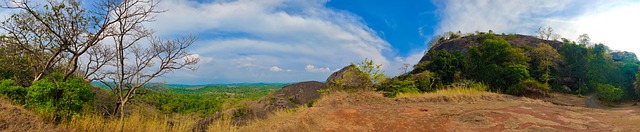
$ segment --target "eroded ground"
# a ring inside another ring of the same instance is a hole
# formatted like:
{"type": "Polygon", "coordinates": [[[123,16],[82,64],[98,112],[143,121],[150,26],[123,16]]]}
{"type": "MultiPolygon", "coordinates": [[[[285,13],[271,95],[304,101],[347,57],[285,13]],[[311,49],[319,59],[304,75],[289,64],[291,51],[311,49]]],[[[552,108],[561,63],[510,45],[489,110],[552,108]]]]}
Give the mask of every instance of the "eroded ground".
{"type": "Polygon", "coordinates": [[[330,99],[325,98],[315,107],[299,110],[299,115],[290,120],[295,124],[296,129],[292,129],[286,125],[274,125],[270,126],[274,131],[303,129],[313,131],[453,131],[599,131],[640,131],[640,107],[628,107],[620,109],[608,110],[588,108],[582,107],[580,102],[584,103],[584,98],[566,98],[567,95],[555,95],[563,98],[551,99],[546,101],[488,93],[483,95],[465,96],[417,97],[393,98],[385,98],[375,94],[370,93],[366,94],[352,94],[332,95],[330,99]]]}

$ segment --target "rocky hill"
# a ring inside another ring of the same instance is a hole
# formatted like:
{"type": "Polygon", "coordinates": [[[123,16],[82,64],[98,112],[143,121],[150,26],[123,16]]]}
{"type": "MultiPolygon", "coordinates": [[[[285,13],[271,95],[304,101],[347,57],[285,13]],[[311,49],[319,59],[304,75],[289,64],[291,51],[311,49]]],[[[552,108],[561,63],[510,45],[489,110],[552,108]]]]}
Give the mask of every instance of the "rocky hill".
{"type": "MultiPolygon", "coordinates": [[[[459,38],[452,39],[446,40],[437,44],[432,46],[428,51],[434,51],[445,50],[451,53],[455,52],[457,50],[461,51],[465,55],[468,51],[469,47],[474,46],[478,46],[480,42],[476,41],[482,36],[477,35],[473,36],[467,36],[459,38]]],[[[546,43],[550,44],[553,48],[558,49],[563,43],[559,41],[550,41],[537,38],[533,36],[515,34],[513,35],[495,35],[498,37],[502,37],[514,47],[524,47],[522,46],[535,47],[541,43],[546,43]]],[[[429,54],[425,54],[420,60],[419,62],[428,61],[430,58],[429,54]]]]}

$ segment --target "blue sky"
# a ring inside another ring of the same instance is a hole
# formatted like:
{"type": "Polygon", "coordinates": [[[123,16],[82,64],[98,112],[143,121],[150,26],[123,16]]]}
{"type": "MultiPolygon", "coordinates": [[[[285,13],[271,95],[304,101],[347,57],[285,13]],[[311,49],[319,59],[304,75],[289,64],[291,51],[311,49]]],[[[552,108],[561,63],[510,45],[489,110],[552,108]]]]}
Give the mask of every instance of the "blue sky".
{"type": "Polygon", "coordinates": [[[635,31],[640,30],[638,17],[629,16],[640,16],[640,5],[638,1],[580,0],[521,0],[517,1],[509,0],[407,0],[399,1],[377,0],[207,0],[200,1],[166,0],[160,2],[159,7],[168,11],[157,16],[157,21],[146,24],[161,36],[169,37],[190,34],[198,35],[200,39],[189,49],[201,60],[198,71],[180,70],[159,79],[170,83],[195,84],[261,82],[295,82],[312,80],[323,81],[333,72],[353,62],[359,62],[367,58],[383,65],[383,69],[388,76],[395,76],[402,72],[398,69],[405,63],[415,65],[428,47],[427,43],[436,35],[449,31],[471,32],[492,30],[499,33],[533,34],[538,27],[551,26],[563,37],[575,40],[579,34],[589,33],[594,42],[605,43],[613,49],[625,49],[638,53],[640,49],[632,38],[635,31]]]}
{"type": "MultiPolygon", "coordinates": [[[[381,65],[388,76],[395,76],[401,73],[400,69],[404,63],[413,65],[420,59],[428,47],[428,43],[434,36],[449,31],[460,31],[464,33],[492,30],[499,33],[533,34],[538,27],[551,26],[562,37],[575,40],[579,34],[588,33],[595,43],[604,43],[615,50],[624,50],[640,53],[640,43],[635,39],[640,28],[640,2],[636,0],[455,0],[282,0],[162,0],[158,5],[159,9],[168,11],[156,15],[156,21],[144,24],[156,32],[156,36],[171,37],[195,35],[199,38],[189,49],[193,55],[201,60],[196,71],[179,70],[154,80],[180,84],[246,83],[265,82],[296,82],[312,80],[323,81],[333,72],[353,62],[359,62],[368,58],[381,65]]],[[[2,9],[0,16],[8,16],[13,12],[2,9]]]]}

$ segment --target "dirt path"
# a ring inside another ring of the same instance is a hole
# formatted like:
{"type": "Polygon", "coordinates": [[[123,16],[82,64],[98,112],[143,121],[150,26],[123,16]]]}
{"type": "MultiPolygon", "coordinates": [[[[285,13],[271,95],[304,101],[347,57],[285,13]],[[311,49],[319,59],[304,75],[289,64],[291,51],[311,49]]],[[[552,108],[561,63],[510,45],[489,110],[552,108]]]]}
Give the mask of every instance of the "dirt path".
{"type": "Polygon", "coordinates": [[[611,108],[601,104],[597,97],[597,94],[592,94],[585,97],[585,106],[589,108],[607,109],[609,109],[611,108]]]}

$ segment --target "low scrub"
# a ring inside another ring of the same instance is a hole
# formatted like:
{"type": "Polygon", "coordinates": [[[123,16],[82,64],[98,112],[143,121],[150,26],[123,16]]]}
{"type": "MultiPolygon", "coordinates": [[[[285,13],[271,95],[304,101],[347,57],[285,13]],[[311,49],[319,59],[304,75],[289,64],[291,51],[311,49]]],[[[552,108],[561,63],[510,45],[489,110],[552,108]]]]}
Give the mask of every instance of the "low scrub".
{"type": "Polygon", "coordinates": [[[425,97],[444,96],[466,96],[468,95],[473,96],[478,95],[493,94],[487,91],[489,88],[485,85],[481,83],[474,83],[467,86],[455,86],[450,88],[440,89],[433,92],[428,92],[420,94],[412,93],[400,93],[397,97],[397,98],[410,97],[425,97]]]}
{"type": "Polygon", "coordinates": [[[541,94],[543,95],[551,91],[551,89],[548,85],[544,84],[532,79],[527,79],[507,89],[506,93],[508,94],[522,96],[524,95],[525,96],[533,94],[541,94]]]}
{"type": "Polygon", "coordinates": [[[84,82],[83,78],[71,77],[64,81],[62,81],[61,74],[53,73],[52,77],[47,77],[37,81],[33,82],[31,86],[27,87],[22,87],[12,80],[2,80],[0,83],[0,93],[3,94],[15,103],[23,105],[27,108],[34,110],[38,114],[51,121],[58,121],[69,118],[76,115],[82,114],[85,109],[92,107],[90,102],[94,100],[94,95],[88,83],[84,82]]]}
{"type": "Polygon", "coordinates": [[[611,102],[615,102],[621,100],[624,95],[624,91],[621,89],[609,84],[595,84],[595,89],[598,94],[598,97],[603,100],[611,102]]]}

